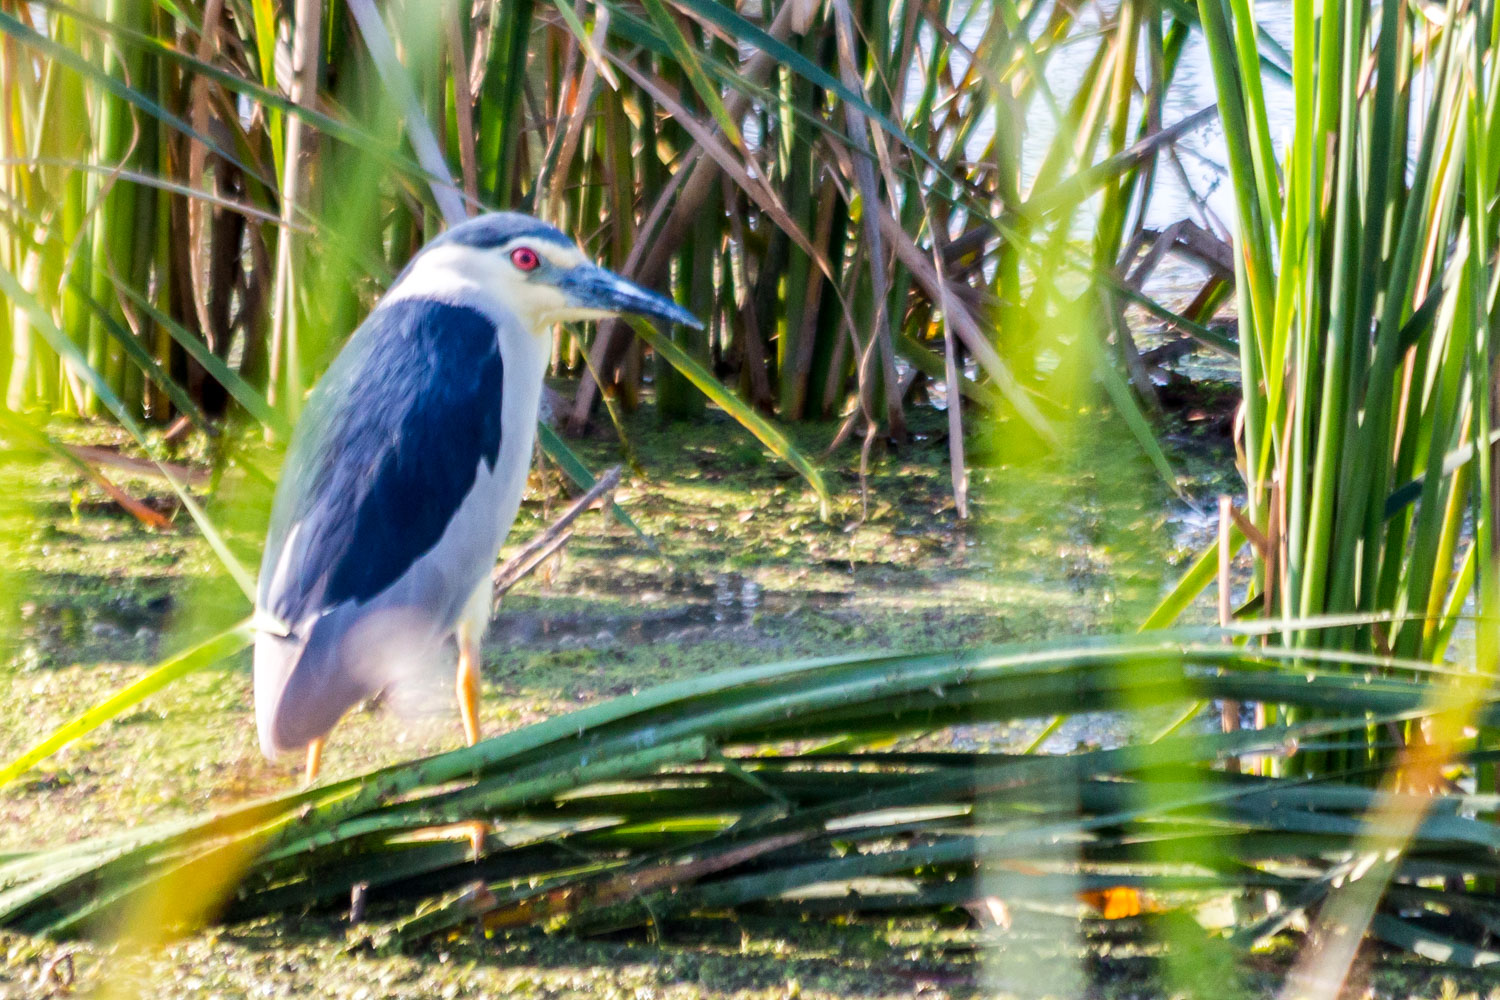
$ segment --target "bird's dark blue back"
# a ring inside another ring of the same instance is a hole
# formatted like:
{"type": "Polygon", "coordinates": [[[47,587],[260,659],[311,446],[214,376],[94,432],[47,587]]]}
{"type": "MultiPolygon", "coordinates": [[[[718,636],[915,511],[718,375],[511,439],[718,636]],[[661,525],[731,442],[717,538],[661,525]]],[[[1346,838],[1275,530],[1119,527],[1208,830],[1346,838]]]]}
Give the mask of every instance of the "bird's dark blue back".
{"type": "Polygon", "coordinates": [[[292,629],[312,613],[349,601],[364,602],[383,591],[440,539],[451,518],[473,486],[481,460],[493,469],[500,449],[503,367],[494,322],[476,309],[411,298],[377,308],[353,336],[312,393],[292,440],[276,496],[260,577],[260,607],[292,629]],[[284,572],[277,574],[289,538],[293,544],[284,572]]]}

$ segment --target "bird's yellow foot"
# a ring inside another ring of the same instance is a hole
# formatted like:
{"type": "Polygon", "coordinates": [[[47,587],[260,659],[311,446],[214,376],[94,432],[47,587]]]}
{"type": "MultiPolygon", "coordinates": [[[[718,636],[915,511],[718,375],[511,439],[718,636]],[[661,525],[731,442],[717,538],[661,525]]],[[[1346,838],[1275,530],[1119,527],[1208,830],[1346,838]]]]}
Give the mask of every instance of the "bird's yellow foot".
{"type": "Polygon", "coordinates": [[[308,743],[307,748],[304,776],[304,784],[309,786],[314,783],[320,770],[324,739],[316,738],[308,743]]]}
{"type": "Polygon", "coordinates": [[[470,847],[470,860],[477,862],[483,854],[486,841],[489,831],[489,824],[481,820],[472,820],[442,826],[428,827],[413,831],[404,838],[410,841],[436,841],[455,840],[462,837],[468,840],[470,847]]]}

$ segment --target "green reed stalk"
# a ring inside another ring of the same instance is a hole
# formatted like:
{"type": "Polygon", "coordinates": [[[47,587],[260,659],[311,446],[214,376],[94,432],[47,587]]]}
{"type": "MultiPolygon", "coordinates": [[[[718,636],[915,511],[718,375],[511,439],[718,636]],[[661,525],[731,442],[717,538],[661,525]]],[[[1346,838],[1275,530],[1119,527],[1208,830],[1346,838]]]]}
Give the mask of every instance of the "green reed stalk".
{"type": "MultiPolygon", "coordinates": [[[[1292,61],[1295,121],[1282,165],[1271,161],[1255,21],[1246,0],[1200,0],[1199,11],[1214,68],[1236,197],[1247,514],[1264,534],[1275,524],[1275,552],[1259,552],[1256,590],[1269,592],[1273,613],[1290,622],[1310,614],[1353,612],[1418,617],[1320,632],[1315,642],[1348,649],[1441,659],[1452,631],[1446,625],[1466,582],[1462,513],[1474,510],[1474,546],[1483,554],[1491,544],[1489,470],[1489,292],[1488,262],[1474,247],[1491,244],[1484,143],[1495,102],[1473,79],[1493,72],[1463,41],[1489,10],[1449,7],[1455,21],[1417,57],[1417,33],[1426,25],[1397,0],[1376,6],[1295,4],[1292,61]],[[1373,50],[1369,86],[1358,84],[1373,50]],[[1478,451],[1472,471],[1458,453],[1478,451]],[[1411,131],[1417,135],[1412,158],[1405,155],[1411,131]]],[[[1318,771],[1389,759],[1372,729],[1361,747],[1305,757],[1300,766],[1318,771]]],[[[1315,639],[1290,627],[1281,638],[1292,645],[1315,639]]]]}

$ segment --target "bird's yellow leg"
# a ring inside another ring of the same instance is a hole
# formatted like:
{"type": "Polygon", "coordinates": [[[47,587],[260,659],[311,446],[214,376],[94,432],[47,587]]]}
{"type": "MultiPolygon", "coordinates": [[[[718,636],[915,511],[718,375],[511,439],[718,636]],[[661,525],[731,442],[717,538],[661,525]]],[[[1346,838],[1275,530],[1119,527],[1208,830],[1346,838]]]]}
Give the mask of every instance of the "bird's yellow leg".
{"type": "MultiPolygon", "coordinates": [[[[466,622],[459,626],[457,637],[459,655],[456,685],[457,696],[467,745],[474,746],[480,739],[480,721],[479,714],[481,649],[473,628],[466,622]]],[[[484,821],[476,820],[457,825],[466,833],[470,843],[471,857],[476,863],[482,854],[489,827],[484,821]]]]}
{"type": "Polygon", "coordinates": [[[458,628],[458,668],[456,686],[457,696],[467,745],[473,746],[480,738],[480,644],[471,627],[465,622],[458,628]]]}
{"type": "Polygon", "coordinates": [[[307,744],[307,748],[305,768],[305,784],[310,785],[315,781],[320,769],[322,753],[324,745],[324,738],[320,737],[312,740],[307,744]]]}

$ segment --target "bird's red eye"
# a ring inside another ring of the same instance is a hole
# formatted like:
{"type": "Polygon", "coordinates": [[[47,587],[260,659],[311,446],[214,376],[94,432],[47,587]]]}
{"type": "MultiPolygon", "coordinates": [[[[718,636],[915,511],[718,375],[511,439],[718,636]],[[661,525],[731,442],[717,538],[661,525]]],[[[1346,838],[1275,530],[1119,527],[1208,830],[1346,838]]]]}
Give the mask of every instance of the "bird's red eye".
{"type": "Polygon", "coordinates": [[[521,247],[512,251],[510,256],[513,263],[517,268],[523,271],[531,271],[538,267],[540,262],[537,253],[528,247],[521,247]]]}

